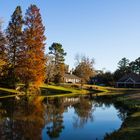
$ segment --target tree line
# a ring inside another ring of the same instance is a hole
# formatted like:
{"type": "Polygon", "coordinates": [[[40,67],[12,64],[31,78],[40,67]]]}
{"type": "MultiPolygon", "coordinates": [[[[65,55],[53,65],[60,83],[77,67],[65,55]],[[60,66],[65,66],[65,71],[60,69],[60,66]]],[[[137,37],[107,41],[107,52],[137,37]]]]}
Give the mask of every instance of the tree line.
{"type": "MultiPolygon", "coordinates": [[[[49,48],[49,52],[45,55],[45,48],[46,44],[45,43],[46,39],[45,32],[45,27],[42,22],[41,14],[40,13],[40,9],[35,5],[30,5],[26,11],[25,15],[23,16],[21,7],[18,5],[12,15],[7,28],[3,31],[0,25],[0,85],[12,88],[16,88],[16,83],[21,83],[25,85],[27,90],[30,84],[39,87],[43,82],[50,83],[50,82],[59,83],[64,82],[64,77],[65,73],[69,73],[69,66],[65,64],[65,57],[67,53],[64,50],[62,44],[54,42],[49,48]]],[[[93,69],[94,60],[84,56],[77,57],[75,59],[76,63],[75,68],[71,70],[71,74],[72,73],[80,77],[82,83],[86,83],[94,73],[94,67],[93,69]]]]}
{"type": "Polygon", "coordinates": [[[140,75],[140,57],[139,57],[135,60],[134,61],[130,61],[130,60],[124,57],[124,58],[121,59],[118,63],[118,68],[112,73],[108,71],[106,72],[101,71],[97,72],[97,76],[96,74],[95,78],[92,79],[92,77],[90,83],[98,84],[102,84],[108,86],[114,86],[117,81],[125,75],[127,75],[133,73],[139,75],[140,75]]]}

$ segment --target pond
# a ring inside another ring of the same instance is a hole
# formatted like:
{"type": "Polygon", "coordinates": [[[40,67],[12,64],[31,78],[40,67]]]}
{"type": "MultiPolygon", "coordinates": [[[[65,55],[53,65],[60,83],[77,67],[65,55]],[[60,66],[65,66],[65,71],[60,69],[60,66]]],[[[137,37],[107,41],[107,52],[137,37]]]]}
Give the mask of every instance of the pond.
{"type": "Polygon", "coordinates": [[[0,140],[87,140],[102,140],[107,133],[110,133],[120,128],[123,121],[127,115],[126,111],[121,108],[117,107],[109,101],[105,102],[101,101],[97,101],[89,96],[74,96],[76,97],[47,98],[41,103],[36,97],[32,103],[30,101],[30,104],[26,98],[24,98],[18,101],[14,99],[0,99],[0,140]]]}

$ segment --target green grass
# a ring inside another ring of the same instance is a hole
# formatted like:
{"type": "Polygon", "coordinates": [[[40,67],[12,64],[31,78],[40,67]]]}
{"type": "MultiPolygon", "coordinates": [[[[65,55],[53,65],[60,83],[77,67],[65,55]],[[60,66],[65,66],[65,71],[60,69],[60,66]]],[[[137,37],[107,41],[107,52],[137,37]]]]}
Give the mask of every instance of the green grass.
{"type": "MultiPolygon", "coordinates": [[[[42,96],[51,97],[55,97],[68,96],[72,96],[80,94],[85,94],[90,92],[90,91],[83,89],[78,89],[69,87],[57,86],[42,84],[42,86],[40,86],[40,87],[42,91],[42,96]]],[[[13,97],[16,95],[10,95],[12,94],[16,94],[20,95],[21,93],[22,92],[12,89],[4,88],[0,88],[0,91],[3,91],[1,92],[6,94],[5,95],[1,95],[0,99],[1,98],[2,98],[6,97],[4,98],[13,97]]]]}
{"type": "Polygon", "coordinates": [[[88,91],[83,89],[68,88],[67,87],[57,86],[43,84],[40,88],[41,88],[42,92],[43,97],[44,96],[51,97],[56,97],[67,96],[71,96],[79,94],[84,94],[88,93],[88,91]]]}
{"type": "Polygon", "coordinates": [[[0,87],[0,91],[7,92],[13,94],[11,93],[17,94],[21,93],[20,92],[16,90],[13,89],[3,88],[0,87]]]}
{"type": "Polygon", "coordinates": [[[12,89],[4,88],[0,88],[0,93],[2,92],[2,94],[0,94],[0,98],[1,99],[7,98],[11,98],[17,96],[18,95],[19,96],[23,96],[24,94],[19,91],[12,89]]]}

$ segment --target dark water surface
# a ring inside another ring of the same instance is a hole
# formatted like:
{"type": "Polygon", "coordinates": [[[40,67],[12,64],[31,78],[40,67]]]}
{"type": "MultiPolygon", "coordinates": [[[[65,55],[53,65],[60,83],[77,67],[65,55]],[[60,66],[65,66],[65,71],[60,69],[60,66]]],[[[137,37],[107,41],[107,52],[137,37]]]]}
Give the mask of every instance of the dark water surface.
{"type": "Polygon", "coordinates": [[[27,99],[22,99],[18,101],[11,99],[1,99],[0,102],[0,140],[98,140],[102,140],[106,134],[106,133],[110,133],[120,128],[124,118],[126,117],[126,113],[123,109],[116,107],[111,103],[107,102],[98,102],[90,97],[86,96],[79,96],[75,97],[71,97],[51,98],[46,98],[41,104],[37,96],[33,103],[28,103],[27,99]]]}

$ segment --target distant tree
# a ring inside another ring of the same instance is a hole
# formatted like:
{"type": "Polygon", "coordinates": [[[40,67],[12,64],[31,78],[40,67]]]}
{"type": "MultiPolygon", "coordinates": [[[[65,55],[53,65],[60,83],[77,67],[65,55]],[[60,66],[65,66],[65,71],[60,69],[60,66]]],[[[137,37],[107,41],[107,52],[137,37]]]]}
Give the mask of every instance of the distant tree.
{"type": "Polygon", "coordinates": [[[19,6],[17,6],[14,12],[11,17],[11,21],[9,23],[8,27],[6,31],[6,34],[8,42],[8,57],[10,64],[10,75],[12,79],[13,87],[15,87],[16,81],[16,71],[18,66],[17,62],[19,57],[18,55],[21,48],[23,44],[23,35],[22,31],[23,23],[21,7],[19,6]]]}
{"type": "Polygon", "coordinates": [[[133,62],[132,62],[134,66],[134,69],[132,71],[137,74],[140,74],[140,57],[138,58],[133,62]]]}
{"type": "Polygon", "coordinates": [[[121,77],[131,72],[129,65],[129,59],[126,59],[125,57],[121,59],[118,63],[118,68],[114,73],[114,77],[115,81],[119,80],[121,77]]]}
{"type": "Polygon", "coordinates": [[[91,82],[96,85],[101,85],[102,84],[106,86],[114,86],[114,77],[113,73],[109,72],[111,71],[105,71],[107,72],[100,71],[100,72],[96,74],[92,79],[91,77],[91,82]]]}
{"type": "Polygon", "coordinates": [[[135,61],[131,61],[133,62],[130,62],[129,67],[131,71],[131,72],[136,73],[137,69],[137,66],[135,61]]]}
{"type": "Polygon", "coordinates": [[[66,53],[63,48],[61,44],[59,43],[53,43],[49,48],[49,54],[53,56],[54,58],[55,69],[54,74],[55,72],[54,77],[54,82],[58,83],[63,82],[63,79],[65,71],[65,63],[64,65],[65,58],[64,58],[66,55],[66,53]]]}
{"type": "Polygon", "coordinates": [[[66,52],[64,52],[64,50],[61,44],[59,43],[53,43],[49,48],[49,54],[52,54],[54,57],[54,61],[55,65],[58,65],[64,63],[65,59],[64,57],[66,56],[66,52]]]}
{"type": "Polygon", "coordinates": [[[23,83],[27,86],[25,87],[28,88],[30,83],[34,84],[37,88],[45,79],[45,66],[46,60],[44,52],[45,47],[45,43],[44,42],[46,39],[44,34],[45,28],[42,23],[41,15],[40,14],[39,10],[36,5],[31,5],[27,10],[25,15],[25,19],[24,24],[25,24],[24,35],[24,42],[25,44],[20,53],[20,57],[19,62],[20,67],[18,70],[18,74],[23,83]]]}
{"type": "Polygon", "coordinates": [[[134,61],[132,61],[129,65],[129,66],[131,70],[131,72],[138,74],[140,74],[140,57],[138,58],[134,61]]]}
{"type": "Polygon", "coordinates": [[[118,68],[124,70],[124,72],[127,71],[129,64],[129,59],[126,59],[125,57],[121,59],[118,63],[118,68]]]}
{"type": "Polygon", "coordinates": [[[81,78],[81,82],[84,83],[89,81],[90,80],[90,76],[91,78],[95,73],[93,65],[94,63],[94,59],[89,59],[88,57],[82,56],[81,57],[77,56],[76,57],[76,67],[73,73],[76,75],[81,78]]]}
{"type": "Polygon", "coordinates": [[[54,80],[54,78],[55,72],[54,74],[55,70],[54,57],[54,56],[47,55],[47,59],[46,68],[47,66],[46,73],[46,82],[48,83],[54,80]]]}
{"type": "Polygon", "coordinates": [[[135,60],[136,66],[136,73],[140,75],[140,57],[135,60]]]}

